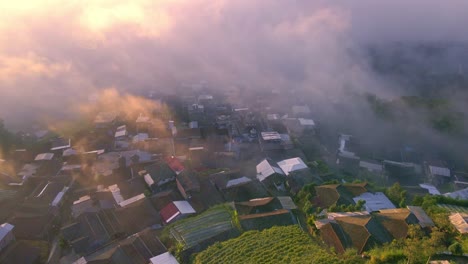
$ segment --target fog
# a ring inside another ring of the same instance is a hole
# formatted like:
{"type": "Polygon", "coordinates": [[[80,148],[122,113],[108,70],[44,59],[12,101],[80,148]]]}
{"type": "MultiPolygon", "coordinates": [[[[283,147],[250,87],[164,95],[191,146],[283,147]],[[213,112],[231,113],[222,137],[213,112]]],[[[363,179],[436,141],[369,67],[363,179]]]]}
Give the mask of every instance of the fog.
{"type": "MultiPolygon", "coordinates": [[[[367,105],[355,95],[367,93],[377,94],[381,98],[392,99],[408,93],[408,85],[399,78],[384,76],[373,69],[367,48],[372,45],[383,46],[395,43],[461,43],[468,40],[464,27],[468,24],[468,2],[460,0],[445,2],[431,0],[378,2],[374,1],[341,1],[217,0],[141,0],[128,2],[119,0],[73,1],[44,0],[19,3],[0,0],[0,117],[6,120],[7,126],[15,129],[27,127],[32,121],[54,118],[71,118],[80,113],[80,106],[92,95],[106,89],[134,93],[150,90],[171,93],[183,83],[205,82],[215,89],[224,89],[236,85],[252,90],[270,91],[276,89],[287,91],[294,89],[303,94],[302,101],[313,105],[318,117],[342,123],[347,120],[379,137],[392,125],[374,120],[367,105]]],[[[442,56],[449,66],[459,57],[442,56]]],[[[424,55],[416,54],[410,61],[424,61],[424,55]]],[[[447,95],[459,98],[465,95],[464,91],[447,95]]],[[[467,111],[462,102],[458,110],[467,111]]],[[[427,137],[440,137],[428,132],[427,137]]]]}

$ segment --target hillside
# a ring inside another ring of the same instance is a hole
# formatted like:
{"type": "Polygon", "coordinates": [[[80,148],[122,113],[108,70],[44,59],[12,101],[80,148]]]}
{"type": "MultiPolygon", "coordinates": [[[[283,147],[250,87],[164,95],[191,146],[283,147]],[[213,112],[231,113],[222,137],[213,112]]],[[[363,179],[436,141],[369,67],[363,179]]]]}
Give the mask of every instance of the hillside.
{"type": "Polygon", "coordinates": [[[305,233],[297,226],[287,226],[283,227],[275,227],[261,231],[249,231],[236,238],[220,243],[214,244],[204,251],[196,255],[193,263],[198,264],[232,263],[232,259],[239,263],[338,263],[343,262],[337,256],[327,251],[317,244],[305,233]]]}

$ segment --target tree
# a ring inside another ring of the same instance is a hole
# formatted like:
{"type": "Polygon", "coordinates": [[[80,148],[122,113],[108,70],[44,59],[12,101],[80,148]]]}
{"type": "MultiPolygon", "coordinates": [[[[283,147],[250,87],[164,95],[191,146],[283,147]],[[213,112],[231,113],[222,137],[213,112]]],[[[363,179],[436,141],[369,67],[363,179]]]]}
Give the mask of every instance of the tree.
{"type": "Polygon", "coordinates": [[[405,206],[406,194],[406,190],[403,189],[398,182],[394,184],[389,188],[385,191],[385,193],[392,202],[397,205],[401,207],[403,207],[405,206]]]}
{"type": "Polygon", "coordinates": [[[455,242],[451,245],[450,245],[448,249],[452,254],[457,255],[461,255],[463,254],[463,250],[462,246],[459,242],[455,242]]]}

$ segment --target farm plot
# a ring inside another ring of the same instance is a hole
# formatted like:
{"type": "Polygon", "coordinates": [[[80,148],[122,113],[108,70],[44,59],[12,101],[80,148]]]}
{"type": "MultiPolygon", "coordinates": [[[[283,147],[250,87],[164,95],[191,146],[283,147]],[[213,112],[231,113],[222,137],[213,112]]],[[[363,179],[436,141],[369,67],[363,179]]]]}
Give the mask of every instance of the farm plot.
{"type": "Polygon", "coordinates": [[[170,229],[170,234],[187,249],[192,247],[215,236],[234,228],[231,215],[228,209],[221,207],[217,208],[211,209],[201,215],[178,222],[170,229]]]}
{"type": "Polygon", "coordinates": [[[446,204],[438,204],[438,206],[443,208],[450,212],[451,213],[468,213],[468,208],[466,207],[459,206],[446,204]]]}

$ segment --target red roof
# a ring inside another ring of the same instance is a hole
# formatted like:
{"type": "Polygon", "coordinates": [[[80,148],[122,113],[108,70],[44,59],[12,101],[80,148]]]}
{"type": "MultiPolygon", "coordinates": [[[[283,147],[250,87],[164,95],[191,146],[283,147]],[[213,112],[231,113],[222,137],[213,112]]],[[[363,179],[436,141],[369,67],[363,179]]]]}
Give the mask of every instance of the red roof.
{"type": "Polygon", "coordinates": [[[184,170],[184,167],[181,161],[175,157],[173,156],[169,157],[168,156],[165,160],[170,168],[175,172],[178,174],[184,170]]]}
{"type": "Polygon", "coordinates": [[[179,210],[173,202],[171,202],[163,208],[160,212],[161,217],[164,223],[166,224],[172,220],[177,216],[181,213],[180,212],[179,210]]]}

